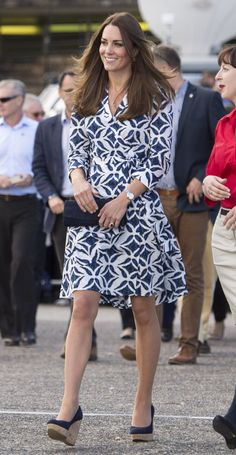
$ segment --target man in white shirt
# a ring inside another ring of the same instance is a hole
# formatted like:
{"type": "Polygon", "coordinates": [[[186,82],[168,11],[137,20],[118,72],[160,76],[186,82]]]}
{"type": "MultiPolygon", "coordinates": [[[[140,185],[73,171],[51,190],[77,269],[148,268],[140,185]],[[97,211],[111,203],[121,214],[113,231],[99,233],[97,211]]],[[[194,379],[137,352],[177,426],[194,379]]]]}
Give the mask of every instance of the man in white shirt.
{"type": "Polygon", "coordinates": [[[24,83],[18,80],[9,79],[0,81],[0,222],[0,309],[1,333],[6,346],[17,346],[21,343],[25,345],[36,343],[36,339],[29,316],[30,310],[35,304],[34,250],[38,218],[38,208],[36,194],[36,189],[33,183],[32,162],[34,141],[37,123],[23,115],[23,106],[26,90],[24,83]]]}

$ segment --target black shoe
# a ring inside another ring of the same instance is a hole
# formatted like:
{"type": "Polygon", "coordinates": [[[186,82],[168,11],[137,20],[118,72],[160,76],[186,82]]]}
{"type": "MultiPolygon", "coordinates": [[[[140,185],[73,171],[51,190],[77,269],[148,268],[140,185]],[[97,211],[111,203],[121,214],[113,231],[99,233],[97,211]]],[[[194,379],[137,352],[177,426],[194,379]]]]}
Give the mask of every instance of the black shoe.
{"type": "Polygon", "coordinates": [[[172,340],[173,336],[173,332],[172,328],[162,328],[161,335],[161,340],[164,342],[170,342],[172,340]]]}
{"type": "Polygon", "coordinates": [[[97,345],[92,345],[89,358],[88,360],[91,361],[97,361],[97,345]]]}
{"type": "Polygon", "coordinates": [[[12,347],[19,346],[20,344],[20,338],[17,336],[11,336],[13,337],[5,338],[4,341],[4,345],[8,347],[12,347]]]}
{"type": "Polygon", "coordinates": [[[153,440],[153,422],[154,414],[155,410],[153,405],[151,405],[151,424],[145,427],[141,427],[131,426],[130,429],[130,434],[133,442],[149,442],[153,440]]]}
{"type": "Polygon", "coordinates": [[[211,353],[211,349],[209,344],[206,340],[202,343],[203,342],[199,341],[198,342],[197,354],[207,354],[211,353]]]}
{"type": "Polygon", "coordinates": [[[226,444],[229,449],[236,449],[236,427],[234,428],[232,424],[226,420],[224,416],[217,415],[213,420],[213,426],[214,430],[220,434],[225,438],[226,444]]]}
{"type": "Polygon", "coordinates": [[[21,344],[24,346],[28,346],[32,345],[36,343],[36,336],[34,332],[25,332],[27,333],[22,333],[21,338],[21,344]]]}
{"type": "Polygon", "coordinates": [[[64,342],[62,349],[61,354],[60,352],[60,357],[63,359],[65,359],[65,344],[64,342]]]}
{"type": "Polygon", "coordinates": [[[71,421],[60,420],[54,419],[50,419],[47,424],[48,436],[52,439],[60,441],[70,446],[74,446],[79,432],[81,422],[83,417],[83,413],[80,405],[78,409],[71,421]]]}

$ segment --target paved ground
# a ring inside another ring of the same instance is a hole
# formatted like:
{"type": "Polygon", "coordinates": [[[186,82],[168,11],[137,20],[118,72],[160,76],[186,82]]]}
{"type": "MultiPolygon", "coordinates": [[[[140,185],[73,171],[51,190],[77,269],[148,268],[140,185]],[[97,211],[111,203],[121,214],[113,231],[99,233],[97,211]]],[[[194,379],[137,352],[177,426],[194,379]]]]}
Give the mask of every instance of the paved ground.
{"type": "MultiPolygon", "coordinates": [[[[50,440],[46,437],[46,421],[57,412],[63,389],[63,361],[59,355],[62,346],[63,336],[69,312],[69,308],[46,304],[40,306],[38,314],[38,344],[34,347],[5,348],[0,340],[0,415],[1,419],[0,434],[0,454],[45,454],[120,455],[137,455],[141,454],[170,455],[217,455],[231,453],[226,447],[222,438],[212,430],[211,419],[217,413],[224,413],[231,399],[235,382],[236,331],[233,326],[229,315],[224,341],[211,341],[212,354],[199,357],[197,366],[171,366],[167,364],[168,356],[176,352],[177,342],[163,344],[155,384],[153,401],[156,409],[154,442],[146,444],[135,444],[130,441],[128,433],[136,380],[136,363],[123,360],[119,353],[121,324],[119,312],[109,307],[101,307],[96,325],[98,335],[99,361],[88,365],[81,395],[84,418],[76,448],[71,448],[50,440]]],[[[178,317],[175,326],[178,335],[178,317]]]]}

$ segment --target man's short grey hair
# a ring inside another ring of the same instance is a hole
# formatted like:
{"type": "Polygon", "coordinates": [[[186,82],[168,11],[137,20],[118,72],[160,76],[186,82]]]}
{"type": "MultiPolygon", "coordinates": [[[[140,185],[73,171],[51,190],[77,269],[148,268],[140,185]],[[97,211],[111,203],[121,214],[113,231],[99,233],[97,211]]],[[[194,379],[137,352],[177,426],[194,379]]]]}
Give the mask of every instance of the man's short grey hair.
{"type": "Polygon", "coordinates": [[[42,107],[42,105],[41,101],[37,95],[30,93],[26,93],[24,101],[23,110],[26,111],[27,111],[29,106],[32,103],[30,102],[35,102],[35,101],[39,103],[42,107]]]}
{"type": "Polygon", "coordinates": [[[6,79],[0,81],[0,88],[7,86],[9,86],[16,92],[13,94],[18,95],[24,97],[25,97],[26,91],[26,86],[22,81],[15,79],[6,79]]]}

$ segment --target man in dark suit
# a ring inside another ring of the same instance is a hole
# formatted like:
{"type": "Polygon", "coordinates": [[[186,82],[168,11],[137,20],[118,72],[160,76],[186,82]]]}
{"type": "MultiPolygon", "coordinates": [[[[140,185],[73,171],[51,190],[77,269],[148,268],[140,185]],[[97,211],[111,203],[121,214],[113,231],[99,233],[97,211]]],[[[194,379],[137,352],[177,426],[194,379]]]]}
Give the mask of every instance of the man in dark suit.
{"type": "MultiPolygon", "coordinates": [[[[161,71],[170,74],[170,83],[175,91],[173,129],[172,162],[168,174],[160,181],[158,190],[166,214],[172,226],[174,232],[179,242],[186,271],[188,294],[184,297],[181,312],[181,332],[178,352],[168,360],[170,364],[180,364],[195,363],[197,356],[199,326],[204,294],[204,282],[202,262],[205,245],[208,222],[208,209],[204,202],[202,194],[202,182],[205,175],[205,169],[214,141],[214,133],[217,122],[225,113],[220,94],[211,90],[195,86],[184,80],[181,71],[181,63],[179,55],[173,48],[162,44],[155,47],[154,51],[156,64],[161,71]]],[[[164,319],[163,326],[165,330],[166,312],[170,306],[164,305],[164,319]]],[[[172,321],[170,317],[168,330],[172,330],[173,316],[172,311],[172,321]]]]}
{"type": "MultiPolygon", "coordinates": [[[[35,182],[37,189],[41,195],[46,205],[46,212],[45,216],[44,229],[46,233],[50,233],[54,245],[60,268],[62,274],[63,268],[66,231],[64,226],[63,219],[64,204],[65,200],[73,196],[73,190],[68,176],[67,163],[69,140],[70,119],[73,107],[73,95],[75,75],[72,71],[64,71],[59,78],[59,94],[65,104],[65,108],[62,113],[40,122],[36,132],[34,150],[33,169],[35,182]]],[[[93,337],[93,343],[90,360],[96,360],[97,355],[96,350],[96,335],[94,330],[93,337]]]]}
{"type": "Polygon", "coordinates": [[[63,112],[47,119],[41,122],[38,126],[35,139],[33,165],[34,179],[37,189],[41,195],[46,206],[46,211],[44,225],[45,232],[51,234],[61,272],[63,268],[64,253],[66,230],[63,223],[63,217],[64,201],[68,198],[72,196],[72,188],[67,173],[67,160],[69,137],[70,120],[73,104],[74,74],[70,71],[62,73],[59,82],[59,93],[65,104],[65,108],[63,112]]]}

